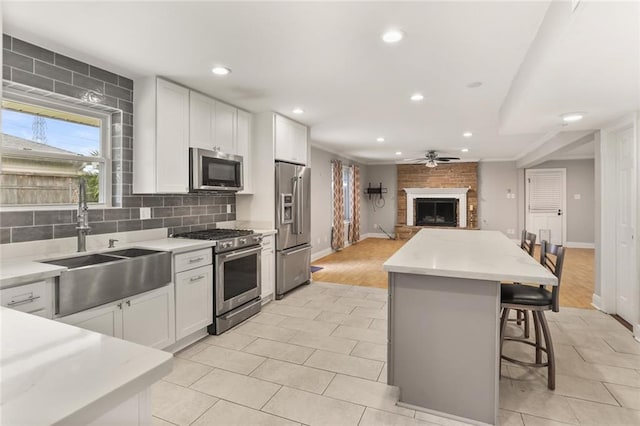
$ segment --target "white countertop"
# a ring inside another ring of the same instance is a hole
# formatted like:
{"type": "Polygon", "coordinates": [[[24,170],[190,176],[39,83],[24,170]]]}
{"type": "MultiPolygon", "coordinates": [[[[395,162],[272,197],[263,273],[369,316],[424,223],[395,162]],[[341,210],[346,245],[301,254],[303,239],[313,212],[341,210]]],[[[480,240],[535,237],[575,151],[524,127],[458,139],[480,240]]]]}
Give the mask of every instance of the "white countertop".
{"type": "Polygon", "coordinates": [[[35,425],[54,424],[86,424],[111,409],[142,391],[171,371],[173,356],[169,353],[17,311],[0,307],[1,346],[0,363],[3,371],[0,376],[2,424],[12,425],[25,424],[35,425]]]}
{"type": "Polygon", "coordinates": [[[390,258],[384,264],[384,270],[390,272],[452,277],[484,280],[511,281],[552,285],[557,285],[556,277],[499,231],[423,229],[410,240],[390,258]]]}

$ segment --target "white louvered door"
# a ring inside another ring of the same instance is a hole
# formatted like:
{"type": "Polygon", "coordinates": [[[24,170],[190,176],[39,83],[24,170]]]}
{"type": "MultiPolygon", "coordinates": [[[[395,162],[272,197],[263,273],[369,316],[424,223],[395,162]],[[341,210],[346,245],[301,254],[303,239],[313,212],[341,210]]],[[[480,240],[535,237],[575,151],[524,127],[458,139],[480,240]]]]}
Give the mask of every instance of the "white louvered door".
{"type": "Polygon", "coordinates": [[[539,241],[546,240],[554,244],[564,244],[566,223],[565,218],[566,169],[527,169],[526,174],[526,208],[527,214],[526,227],[528,232],[536,233],[539,241]]]}

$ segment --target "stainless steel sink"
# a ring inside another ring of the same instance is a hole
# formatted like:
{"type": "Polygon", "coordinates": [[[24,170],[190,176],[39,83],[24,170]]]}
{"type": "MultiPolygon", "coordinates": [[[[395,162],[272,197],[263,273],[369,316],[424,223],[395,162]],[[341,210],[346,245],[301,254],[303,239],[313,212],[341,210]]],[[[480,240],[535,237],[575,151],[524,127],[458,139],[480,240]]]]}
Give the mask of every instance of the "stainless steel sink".
{"type": "Polygon", "coordinates": [[[100,254],[92,254],[90,255],[84,255],[73,257],[53,260],[41,262],[43,263],[54,264],[54,265],[63,266],[68,268],[73,269],[115,261],[121,258],[112,256],[100,254]]]}
{"type": "Polygon", "coordinates": [[[70,269],[62,272],[56,283],[56,305],[55,310],[57,315],[67,315],[131,296],[161,287],[171,282],[171,254],[167,252],[133,248],[121,250],[117,250],[101,254],[82,255],[53,260],[49,260],[42,262],[66,267],[70,269]]]}

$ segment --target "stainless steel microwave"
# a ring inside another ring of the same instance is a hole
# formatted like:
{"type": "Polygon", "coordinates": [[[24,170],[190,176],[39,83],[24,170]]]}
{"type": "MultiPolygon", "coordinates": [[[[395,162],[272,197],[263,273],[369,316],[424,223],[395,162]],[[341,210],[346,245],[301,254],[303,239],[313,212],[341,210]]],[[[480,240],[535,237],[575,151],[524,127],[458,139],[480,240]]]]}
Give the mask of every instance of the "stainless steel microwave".
{"type": "Polygon", "coordinates": [[[243,156],[225,154],[220,152],[196,148],[189,148],[189,161],[190,179],[189,188],[190,192],[207,191],[241,191],[243,188],[243,156]]]}

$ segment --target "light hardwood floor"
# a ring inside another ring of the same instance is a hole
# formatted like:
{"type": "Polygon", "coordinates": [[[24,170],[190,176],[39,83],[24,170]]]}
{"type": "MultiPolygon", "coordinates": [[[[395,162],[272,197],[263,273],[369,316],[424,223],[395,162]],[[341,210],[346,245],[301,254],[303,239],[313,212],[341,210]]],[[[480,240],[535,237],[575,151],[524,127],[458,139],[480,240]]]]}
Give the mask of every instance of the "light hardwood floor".
{"type": "MultiPolygon", "coordinates": [[[[313,262],[312,265],[324,268],[312,274],[313,281],[318,281],[381,288],[387,288],[387,274],[382,268],[382,264],[402,246],[407,241],[369,238],[313,262]]],[[[567,248],[566,253],[560,295],[561,306],[592,309],[591,303],[594,285],[594,249],[585,249],[567,248]]],[[[539,245],[534,256],[539,257],[539,245]]]]}

